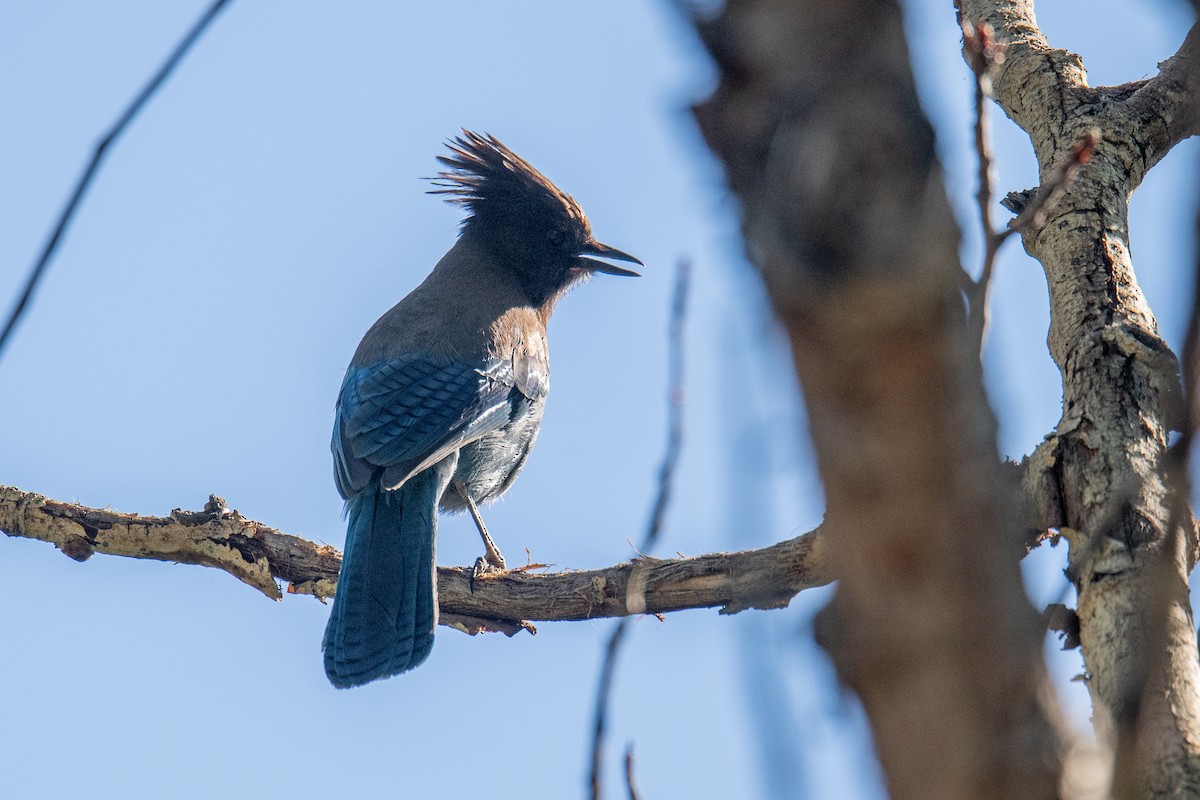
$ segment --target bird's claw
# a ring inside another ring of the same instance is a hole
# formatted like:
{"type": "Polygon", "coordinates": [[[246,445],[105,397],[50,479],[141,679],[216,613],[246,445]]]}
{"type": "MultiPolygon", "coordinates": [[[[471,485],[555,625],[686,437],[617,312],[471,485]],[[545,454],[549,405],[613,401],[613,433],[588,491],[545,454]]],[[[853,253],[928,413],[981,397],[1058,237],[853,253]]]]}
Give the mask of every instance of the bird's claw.
{"type": "Polygon", "coordinates": [[[504,560],[501,556],[498,560],[499,562],[498,566],[490,557],[479,556],[474,563],[469,581],[470,590],[474,592],[476,581],[499,576],[507,571],[504,560]]]}

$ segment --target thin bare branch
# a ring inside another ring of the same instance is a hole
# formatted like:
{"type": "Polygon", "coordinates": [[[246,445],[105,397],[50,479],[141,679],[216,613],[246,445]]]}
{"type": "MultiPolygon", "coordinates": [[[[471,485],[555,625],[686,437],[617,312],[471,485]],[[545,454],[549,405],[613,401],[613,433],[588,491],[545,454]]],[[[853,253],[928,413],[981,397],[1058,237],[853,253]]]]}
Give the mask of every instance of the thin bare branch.
{"type": "MultiPolygon", "coordinates": [[[[1200,422],[1197,406],[1198,358],[1200,354],[1200,209],[1197,209],[1195,228],[1196,264],[1193,270],[1191,308],[1182,352],[1183,420],[1179,438],[1162,457],[1163,478],[1168,493],[1169,515],[1161,549],[1152,552],[1148,583],[1152,589],[1147,596],[1144,631],[1145,646],[1137,649],[1129,664],[1130,678],[1126,684],[1128,692],[1115,717],[1116,746],[1113,767],[1113,797],[1117,800],[1139,798],[1146,781],[1139,754],[1141,740],[1153,726],[1153,692],[1158,690],[1151,678],[1169,669],[1168,655],[1171,649],[1169,620],[1180,600],[1175,595],[1181,588],[1175,579],[1176,562],[1192,563],[1196,560],[1179,552],[1189,541],[1188,527],[1195,524],[1190,503],[1192,487],[1189,471],[1197,427],[1200,422]]],[[[1200,72],[1200,57],[1192,65],[1200,72]]],[[[1188,39],[1197,38],[1195,28],[1188,39]]]]}
{"type": "MultiPolygon", "coordinates": [[[[990,291],[997,256],[1002,246],[1011,234],[1030,228],[1037,228],[1044,224],[1047,216],[1062,199],[1080,168],[1090,160],[1099,141],[1099,130],[1088,131],[1078,140],[1052,180],[1036,192],[1023,208],[1016,208],[1018,215],[1005,230],[995,230],[992,220],[994,158],[991,147],[990,125],[987,114],[994,72],[1004,64],[1008,44],[997,41],[992,26],[985,21],[977,25],[970,19],[962,17],[960,9],[964,59],[975,77],[975,114],[974,137],[978,166],[978,185],[976,196],[984,247],[983,263],[979,279],[968,286],[969,326],[972,338],[982,356],[990,315],[990,291]]],[[[1007,206],[1013,208],[1011,194],[1007,206]]]]}
{"type": "Polygon", "coordinates": [[[640,800],[640,795],[637,789],[634,774],[634,751],[632,743],[627,745],[624,759],[626,786],[629,800],[640,800]]]}
{"type": "Polygon", "coordinates": [[[690,286],[691,266],[687,260],[681,260],[677,265],[669,320],[668,341],[668,379],[666,403],[668,435],[658,477],[658,488],[645,533],[638,547],[638,553],[649,553],[657,543],[661,535],[672,492],[674,474],[677,467],[683,442],[685,394],[685,359],[686,353],[684,331],[690,286]]]}
{"type": "Polygon", "coordinates": [[[1001,104],[1014,123],[1029,133],[1064,124],[1066,110],[1061,100],[1064,94],[1088,86],[1081,60],[1072,53],[1051,47],[1036,23],[1033,0],[958,0],[960,18],[970,19],[976,26],[989,25],[995,34],[995,39],[1005,47],[1005,59],[991,75],[995,93],[1011,100],[1001,104]]]}
{"type": "Polygon", "coordinates": [[[603,794],[601,774],[603,763],[603,746],[607,730],[609,698],[616,668],[616,655],[628,631],[627,619],[620,619],[612,632],[605,648],[596,693],[596,703],[593,717],[590,767],[589,772],[589,796],[594,800],[599,800],[603,794]]]}
{"type": "Polygon", "coordinates": [[[1035,231],[1044,226],[1048,217],[1061,202],[1077,176],[1081,168],[1090,162],[1100,141],[1100,130],[1094,128],[1084,132],[1082,136],[1076,140],[1067,156],[1062,162],[1051,181],[1036,191],[1033,196],[1019,211],[1018,216],[1011,220],[1007,229],[999,234],[1001,242],[1011,234],[1028,230],[1035,231]]]}
{"type": "MultiPolygon", "coordinates": [[[[684,332],[690,276],[690,263],[682,261],[677,265],[668,332],[667,439],[658,479],[658,488],[645,533],[638,549],[641,554],[649,553],[660,537],[671,495],[673,480],[683,441],[683,416],[685,385],[685,361],[684,332]]],[[[592,730],[591,762],[589,776],[589,787],[592,800],[599,800],[602,795],[601,774],[605,736],[612,684],[619,652],[630,620],[626,616],[618,622],[606,646],[598,683],[592,730]]],[[[646,574],[636,570],[630,580],[626,605],[631,615],[646,611],[646,574]]],[[[627,753],[627,769],[631,763],[631,755],[627,753]]],[[[630,782],[629,787],[631,795],[635,792],[630,782]]]]}
{"type": "Polygon", "coordinates": [[[1142,124],[1142,145],[1145,149],[1143,171],[1148,169],[1168,152],[1175,144],[1193,135],[1200,135],[1200,22],[1193,25],[1178,51],[1162,63],[1158,74],[1140,85],[1125,104],[1132,120],[1142,124]]]}
{"type": "Polygon", "coordinates": [[[59,215],[50,235],[33,267],[0,335],[0,357],[18,321],[27,307],[80,202],[85,194],[110,147],[124,132],[223,8],[227,5],[228,0],[215,0],[187,32],[160,67],[143,87],[110,129],[101,137],[88,163],[59,215]]]}
{"type": "Polygon", "coordinates": [[[978,167],[978,185],[976,197],[984,246],[983,264],[979,278],[968,291],[970,331],[981,357],[989,323],[990,290],[997,253],[1005,238],[993,227],[992,210],[994,173],[990,129],[987,113],[991,89],[991,71],[998,64],[1003,63],[1004,47],[996,44],[991,27],[985,23],[977,28],[969,19],[960,21],[963,32],[964,52],[975,79],[975,114],[974,137],[978,167]]]}

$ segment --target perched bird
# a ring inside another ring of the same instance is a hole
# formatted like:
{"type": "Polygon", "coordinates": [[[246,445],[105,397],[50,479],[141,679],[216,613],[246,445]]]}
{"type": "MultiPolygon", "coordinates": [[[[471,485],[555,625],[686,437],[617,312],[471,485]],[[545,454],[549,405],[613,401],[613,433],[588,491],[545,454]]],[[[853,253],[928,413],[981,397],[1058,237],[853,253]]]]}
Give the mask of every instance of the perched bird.
{"type": "Polygon", "coordinates": [[[438,509],[470,512],[484,541],[486,556],[476,563],[477,570],[505,566],[478,512],[478,505],[496,499],[514,483],[537,437],[550,381],[545,327],[557,301],[572,285],[596,272],[636,277],[636,272],[592,258],[596,256],[640,264],[637,258],[594,240],[587,218],[577,202],[494,137],[465,131],[450,144],[433,191],[467,210],[458,239],[423,282],[368,329],[349,365],[338,399],[332,441],[336,486],[348,505],[348,530],[337,590],[323,645],[326,674],[335,687],[348,688],[413,669],[429,655],[437,622],[435,546],[438,509]]]}

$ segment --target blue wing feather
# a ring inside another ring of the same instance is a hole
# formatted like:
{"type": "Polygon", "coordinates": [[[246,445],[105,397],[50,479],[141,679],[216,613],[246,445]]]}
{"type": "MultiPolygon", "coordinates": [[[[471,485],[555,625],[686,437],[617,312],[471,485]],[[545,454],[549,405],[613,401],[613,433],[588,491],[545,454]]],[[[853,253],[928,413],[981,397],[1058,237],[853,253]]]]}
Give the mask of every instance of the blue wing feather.
{"type": "Polygon", "coordinates": [[[349,508],[347,542],[336,595],[324,642],[326,673],[336,687],[354,686],[414,668],[429,654],[437,621],[435,547],[438,502],[454,472],[460,448],[508,424],[522,394],[514,385],[511,363],[497,360],[478,366],[415,355],[377,364],[349,368],[339,396],[332,440],[336,482],[349,508]]]}
{"type": "Polygon", "coordinates": [[[456,361],[439,362],[420,354],[377,364],[349,368],[339,397],[331,446],[335,463],[335,477],[341,496],[348,498],[365,488],[374,476],[382,471],[384,488],[395,488],[414,474],[468,443],[507,424],[513,408],[515,385],[511,362],[496,359],[479,367],[456,361]]]}
{"type": "Polygon", "coordinates": [[[515,376],[513,362],[499,359],[476,365],[412,355],[382,363],[349,367],[338,400],[332,441],[337,487],[349,506],[347,541],[337,591],[324,642],[326,673],[336,687],[350,687],[411,669],[429,654],[437,621],[435,546],[438,503],[459,462],[459,453],[471,451],[469,445],[510,423],[531,402],[528,392],[545,393],[537,370],[523,369],[515,376]]]}

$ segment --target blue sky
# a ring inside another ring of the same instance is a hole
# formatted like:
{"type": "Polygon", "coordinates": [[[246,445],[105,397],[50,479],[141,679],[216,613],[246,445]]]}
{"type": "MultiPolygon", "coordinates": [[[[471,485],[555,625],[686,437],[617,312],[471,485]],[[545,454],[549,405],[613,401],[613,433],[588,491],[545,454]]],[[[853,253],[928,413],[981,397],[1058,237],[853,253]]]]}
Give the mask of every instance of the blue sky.
{"type": "MultiPolygon", "coordinates": [[[[661,550],[688,554],[765,545],[815,526],[823,511],[787,361],[737,241],[734,209],[685,109],[711,84],[712,69],[666,5],[635,3],[290,4],[234,1],[110,155],[0,367],[0,418],[7,420],[0,481],[65,500],[147,514],[200,507],[211,491],[251,518],[340,547],[344,530],[327,451],[333,403],[345,364],[369,323],[418,283],[454,239],[460,211],[424,193],[443,141],[463,127],[493,132],[582,202],[600,239],[637,255],[648,265],[639,281],[598,278],[561,303],[550,328],[555,384],[538,447],[512,493],[484,513],[511,563],[524,551],[561,568],[591,568],[627,559],[644,526],[663,438],[666,312],[675,261],[686,255],[695,265],[689,333],[688,431],[678,489],[661,550]]],[[[498,798],[579,796],[597,665],[610,623],[542,624],[537,638],[467,637],[442,628],[431,659],[413,674],[351,692],[334,692],[323,676],[318,647],[328,609],[306,597],[272,603],[215,570],[101,557],[79,565],[37,542],[0,539],[0,634],[9,651],[0,664],[0,715],[9,733],[0,768],[11,797],[237,797],[272,791],[423,797],[456,793],[465,781],[498,798]]],[[[636,622],[617,682],[610,759],[632,738],[645,797],[879,797],[857,713],[810,640],[808,619],[827,595],[816,591],[781,612],[690,612],[636,622]]],[[[0,32],[0,216],[0,307],[6,309],[94,143],[205,3],[8,4],[0,32]]],[[[1041,270],[1011,243],[1001,260],[986,368],[1006,455],[1027,453],[1059,416],[1058,375],[1045,350],[1046,300],[1041,270]]],[[[1178,345],[1185,320],[1196,149],[1171,153],[1133,199],[1134,264],[1168,341],[1178,345]]],[[[926,111],[934,118],[970,264],[978,260],[971,204],[969,89],[949,4],[912,3],[909,22],[926,111]]],[[[1099,9],[1077,20],[1070,4],[1044,2],[1040,22],[1055,44],[1082,52],[1094,85],[1147,77],[1184,37],[1183,4],[1094,4],[1122,10],[1112,21],[1099,9]]],[[[1000,193],[1035,183],[1028,141],[1002,118],[997,120],[1000,193]]],[[[469,564],[479,553],[468,519],[444,519],[438,545],[441,563],[469,564]]],[[[1030,564],[1030,589],[1040,602],[1059,593],[1055,552],[1030,564]]],[[[1054,661],[1075,719],[1087,720],[1086,694],[1066,681],[1080,666],[1072,654],[1054,661]]]]}

